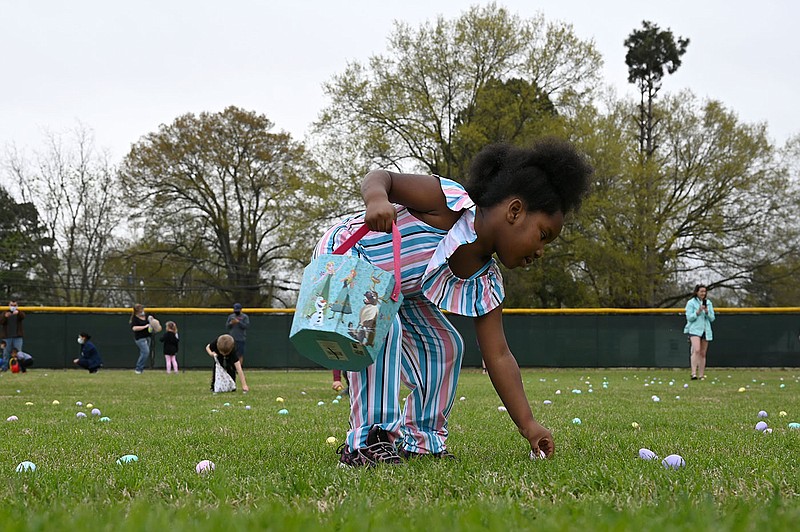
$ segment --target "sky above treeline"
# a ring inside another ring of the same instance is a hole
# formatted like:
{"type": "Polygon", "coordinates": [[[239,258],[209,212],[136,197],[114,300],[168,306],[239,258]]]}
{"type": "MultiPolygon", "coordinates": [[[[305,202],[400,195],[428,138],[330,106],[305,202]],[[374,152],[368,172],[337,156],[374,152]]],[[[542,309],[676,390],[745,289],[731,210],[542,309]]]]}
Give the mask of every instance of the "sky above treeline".
{"type": "MultiPolygon", "coordinates": [[[[0,48],[3,52],[3,74],[0,78],[0,150],[12,147],[27,153],[44,149],[46,134],[62,134],[79,126],[93,131],[96,145],[118,162],[140,137],[186,113],[217,112],[232,104],[264,115],[300,141],[327,102],[321,85],[343,70],[349,61],[365,62],[370,56],[383,53],[395,20],[417,26],[440,15],[451,20],[479,2],[462,0],[385,2],[358,0],[229,1],[187,0],[119,2],[84,0],[77,2],[0,0],[0,48]]],[[[636,87],[627,83],[624,39],[646,19],[692,40],[677,73],[664,79],[664,92],[691,89],[699,97],[719,100],[747,123],[766,122],[771,138],[779,145],[800,132],[800,105],[796,102],[800,57],[796,26],[800,18],[800,2],[766,0],[758,3],[720,0],[649,2],[638,0],[508,0],[497,3],[525,19],[541,12],[547,20],[569,22],[580,39],[593,40],[604,59],[603,80],[621,95],[636,96],[636,87]]]]}

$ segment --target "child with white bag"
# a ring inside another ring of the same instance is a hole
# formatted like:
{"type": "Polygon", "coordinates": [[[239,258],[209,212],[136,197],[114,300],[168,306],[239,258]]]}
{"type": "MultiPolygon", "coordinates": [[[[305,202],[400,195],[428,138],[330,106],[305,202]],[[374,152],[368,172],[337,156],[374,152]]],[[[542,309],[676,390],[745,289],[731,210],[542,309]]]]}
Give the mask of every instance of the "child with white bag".
{"type": "Polygon", "coordinates": [[[249,391],[241,364],[235,346],[235,342],[232,336],[227,334],[223,334],[206,346],[206,351],[215,361],[214,371],[212,374],[211,391],[216,393],[221,392],[230,392],[236,390],[235,380],[237,373],[242,383],[242,389],[245,393],[249,391]]]}

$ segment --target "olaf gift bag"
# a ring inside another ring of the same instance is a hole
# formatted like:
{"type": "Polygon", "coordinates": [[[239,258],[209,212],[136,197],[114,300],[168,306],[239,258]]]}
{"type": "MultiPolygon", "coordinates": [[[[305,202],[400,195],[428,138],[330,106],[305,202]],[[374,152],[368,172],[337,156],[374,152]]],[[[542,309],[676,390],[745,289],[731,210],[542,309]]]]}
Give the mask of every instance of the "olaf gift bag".
{"type": "Polygon", "coordinates": [[[370,231],[365,224],[331,254],[320,255],[305,268],[289,339],[302,355],[326,368],[350,371],[358,371],[373,363],[383,351],[385,338],[402,302],[400,290],[400,235],[396,225],[392,228],[394,271],[390,272],[377,267],[358,257],[343,254],[370,231]]]}

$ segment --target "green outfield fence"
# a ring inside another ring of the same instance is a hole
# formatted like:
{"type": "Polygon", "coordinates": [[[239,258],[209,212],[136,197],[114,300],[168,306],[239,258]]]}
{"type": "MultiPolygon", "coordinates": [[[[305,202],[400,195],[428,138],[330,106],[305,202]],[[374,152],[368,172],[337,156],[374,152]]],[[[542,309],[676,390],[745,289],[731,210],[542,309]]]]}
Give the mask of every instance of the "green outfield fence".
{"type": "MultiPolygon", "coordinates": [[[[512,351],[522,367],[689,367],[689,343],[682,331],[685,323],[683,309],[603,309],[504,309],[504,328],[512,351]]],[[[44,307],[20,307],[26,312],[24,350],[34,356],[37,368],[66,368],[80,352],[76,339],[80,331],[89,332],[100,351],[106,368],[133,368],[138,355],[128,320],[131,312],[128,308],[44,307]]],[[[709,365],[725,367],[800,367],[800,308],[718,308],[713,340],[708,353],[709,365]]],[[[249,368],[319,368],[295,351],[288,338],[294,309],[244,309],[250,318],[245,364],[249,368]]],[[[209,367],[209,359],[204,350],[205,345],[225,330],[225,320],[231,309],[183,308],[148,308],[147,312],[165,323],[172,320],[178,325],[181,342],[178,360],[182,368],[209,367]]],[[[467,346],[463,366],[480,366],[481,358],[470,319],[452,314],[448,316],[464,337],[467,346]]],[[[153,368],[165,368],[160,334],[155,334],[153,368]]]]}

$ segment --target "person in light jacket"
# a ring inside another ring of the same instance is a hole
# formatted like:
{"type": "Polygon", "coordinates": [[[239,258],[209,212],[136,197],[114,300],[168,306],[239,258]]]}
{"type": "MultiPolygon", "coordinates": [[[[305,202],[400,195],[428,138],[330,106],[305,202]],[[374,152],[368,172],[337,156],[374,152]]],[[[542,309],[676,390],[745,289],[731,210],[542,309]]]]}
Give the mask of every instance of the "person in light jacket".
{"type": "Polygon", "coordinates": [[[712,324],[716,318],[712,302],[706,298],[708,290],[705,285],[697,284],[693,292],[694,296],[686,303],[685,312],[687,321],[683,332],[688,335],[691,347],[691,380],[705,379],[706,356],[709,342],[713,340],[712,324]]]}

